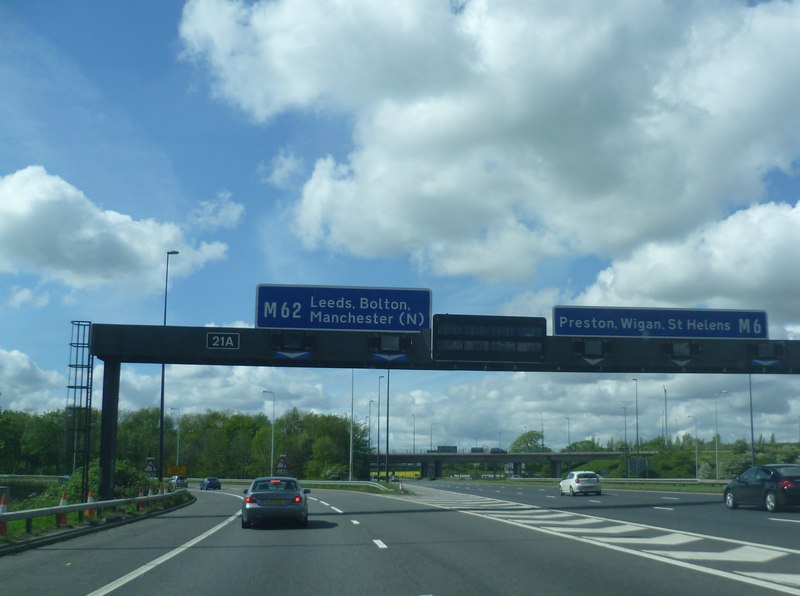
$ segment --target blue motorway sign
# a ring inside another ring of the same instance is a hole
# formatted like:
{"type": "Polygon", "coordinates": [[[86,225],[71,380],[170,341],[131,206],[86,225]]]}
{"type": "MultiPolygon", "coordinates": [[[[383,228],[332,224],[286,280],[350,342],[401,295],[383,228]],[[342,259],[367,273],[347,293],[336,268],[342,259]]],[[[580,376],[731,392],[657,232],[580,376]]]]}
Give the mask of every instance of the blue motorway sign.
{"type": "Polygon", "coordinates": [[[641,337],[749,339],[768,339],[767,316],[765,311],[747,311],[695,309],[560,306],[555,306],[553,310],[553,335],[572,336],[641,337]]]}
{"type": "Polygon", "coordinates": [[[415,332],[431,329],[431,291],[427,289],[381,288],[362,287],[266,285],[257,286],[256,307],[256,328],[309,330],[372,331],[415,332]]]}

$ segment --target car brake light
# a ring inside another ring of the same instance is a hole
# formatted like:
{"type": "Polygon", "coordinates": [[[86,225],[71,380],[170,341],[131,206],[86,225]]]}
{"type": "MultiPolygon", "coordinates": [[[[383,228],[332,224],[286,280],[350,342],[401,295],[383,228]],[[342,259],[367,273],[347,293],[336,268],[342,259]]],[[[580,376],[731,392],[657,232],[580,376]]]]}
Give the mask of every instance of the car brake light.
{"type": "Polygon", "coordinates": [[[580,484],[580,478],[576,478],[576,479],[575,483],[578,484],[580,484]]]}
{"type": "Polygon", "coordinates": [[[256,499],[255,498],[251,496],[248,496],[244,499],[246,503],[255,503],[256,501],[256,499]]]}
{"type": "Polygon", "coordinates": [[[293,498],[293,502],[296,503],[300,503],[302,502],[302,498],[300,496],[296,496],[293,498]]]}
{"type": "Polygon", "coordinates": [[[779,482],[779,486],[781,489],[788,490],[795,488],[795,486],[793,482],[789,480],[785,479],[779,482]]]}

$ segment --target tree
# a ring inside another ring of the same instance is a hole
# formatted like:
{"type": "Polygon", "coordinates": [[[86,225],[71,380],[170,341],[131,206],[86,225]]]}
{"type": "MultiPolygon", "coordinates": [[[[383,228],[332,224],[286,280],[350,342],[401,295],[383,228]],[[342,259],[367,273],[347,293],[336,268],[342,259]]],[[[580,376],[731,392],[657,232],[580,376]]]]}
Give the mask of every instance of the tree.
{"type": "Polygon", "coordinates": [[[509,449],[509,453],[532,453],[536,452],[549,451],[548,449],[542,449],[542,433],[534,430],[530,430],[523,433],[511,442],[509,449]]]}

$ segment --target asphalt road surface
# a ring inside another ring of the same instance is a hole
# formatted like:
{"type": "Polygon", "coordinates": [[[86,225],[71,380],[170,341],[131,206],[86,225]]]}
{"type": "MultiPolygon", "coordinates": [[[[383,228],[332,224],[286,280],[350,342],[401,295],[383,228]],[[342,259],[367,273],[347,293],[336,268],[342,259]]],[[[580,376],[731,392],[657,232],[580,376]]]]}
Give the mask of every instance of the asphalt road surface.
{"type": "Polygon", "coordinates": [[[800,511],[773,513],[752,509],[726,510],[719,495],[705,496],[605,490],[602,496],[560,497],[556,488],[530,486],[523,483],[479,484],[439,482],[409,482],[404,495],[392,496],[312,489],[308,529],[284,525],[242,530],[239,521],[240,491],[194,491],[197,503],[164,515],[17,554],[0,557],[0,594],[213,594],[376,594],[387,595],[588,594],[595,596],[701,594],[705,596],[749,594],[800,594],[800,511]]]}

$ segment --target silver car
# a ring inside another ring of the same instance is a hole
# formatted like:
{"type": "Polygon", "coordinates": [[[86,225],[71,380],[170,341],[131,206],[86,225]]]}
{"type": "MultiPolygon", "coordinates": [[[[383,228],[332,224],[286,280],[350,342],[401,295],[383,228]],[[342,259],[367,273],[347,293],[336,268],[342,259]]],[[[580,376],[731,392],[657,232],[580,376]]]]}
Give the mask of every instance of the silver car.
{"type": "Polygon", "coordinates": [[[580,494],[587,494],[592,493],[597,495],[601,495],[601,480],[599,475],[592,471],[573,471],[568,473],[566,477],[560,481],[559,486],[560,496],[568,493],[571,497],[580,494]]]}
{"type": "Polygon", "coordinates": [[[260,477],[253,480],[249,488],[244,490],[245,497],[242,505],[241,518],[242,528],[247,528],[262,522],[277,520],[286,520],[293,521],[304,527],[308,526],[308,503],[306,495],[310,493],[310,489],[303,489],[297,479],[293,477],[273,476],[271,477],[260,477]]]}

